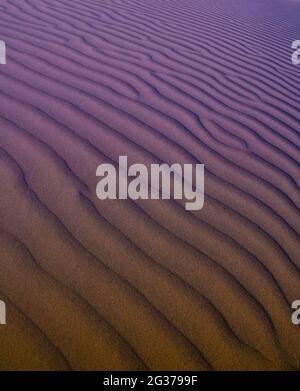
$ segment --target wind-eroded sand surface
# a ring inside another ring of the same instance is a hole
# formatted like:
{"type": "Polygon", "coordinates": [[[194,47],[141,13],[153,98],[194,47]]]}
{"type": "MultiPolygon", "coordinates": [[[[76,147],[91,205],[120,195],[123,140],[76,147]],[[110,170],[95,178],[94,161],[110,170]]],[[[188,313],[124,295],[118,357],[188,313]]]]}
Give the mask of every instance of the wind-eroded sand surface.
{"type": "Polygon", "coordinates": [[[300,370],[300,328],[291,323],[291,303],[300,298],[300,258],[299,243],[300,221],[300,152],[300,68],[291,64],[291,42],[300,38],[300,3],[296,1],[227,0],[0,0],[0,38],[7,44],[7,64],[0,66],[0,297],[7,305],[8,324],[0,327],[0,369],[101,370],[105,369],[198,370],[300,370]],[[188,212],[181,201],[101,201],[96,198],[96,167],[103,162],[118,162],[119,155],[127,155],[130,163],[205,163],[205,208],[196,212],[188,212]]]}

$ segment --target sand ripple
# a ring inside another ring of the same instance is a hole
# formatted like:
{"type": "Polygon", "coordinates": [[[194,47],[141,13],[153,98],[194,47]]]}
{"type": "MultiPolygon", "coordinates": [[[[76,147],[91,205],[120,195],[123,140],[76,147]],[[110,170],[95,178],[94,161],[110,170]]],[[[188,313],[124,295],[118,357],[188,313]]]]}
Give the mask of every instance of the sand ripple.
{"type": "Polygon", "coordinates": [[[300,221],[300,136],[300,69],[290,64],[290,42],[300,38],[299,3],[291,1],[201,0],[0,0],[0,37],[7,45],[7,65],[0,67],[0,296],[7,303],[8,325],[0,329],[0,369],[98,370],[105,369],[140,370],[272,370],[300,369],[300,328],[292,325],[290,303],[300,297],[300,260],[299,243],[300,221]],[[157,162],[205,163],[206,169],[205,207],[199,212],[186,212],[181,201],[99,201],[96,197],[96,167],[103,162],[117,162],[120,154],[128,155],[129,163],[138,162],[148,165],[157,162]]]}

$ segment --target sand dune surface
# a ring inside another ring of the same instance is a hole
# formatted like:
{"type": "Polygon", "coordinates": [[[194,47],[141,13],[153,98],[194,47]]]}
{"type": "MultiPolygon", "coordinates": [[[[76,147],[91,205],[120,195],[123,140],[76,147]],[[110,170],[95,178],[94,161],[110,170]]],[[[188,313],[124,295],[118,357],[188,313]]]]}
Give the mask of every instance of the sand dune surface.
{"type": "Polygon", "coordinates": [[[0,370],[300,370],[300,327],[291,323],[291,303],[300,298],[300,165],[300,68],[291,64],[291,41],[300,38],[300,3],[292,0],[226,0],[0,0],[0,37],[7,45],[7,64],[0,66],[0,297],[7,304],[7,326],[0,325],[0,370]],[[127,155],[129,163],[205,163],[205,205],[200,211],[186,211],[183,200],[99,200],[96,195],[96,167],[102,163],[117,164],[120,155],[127,155]]]}

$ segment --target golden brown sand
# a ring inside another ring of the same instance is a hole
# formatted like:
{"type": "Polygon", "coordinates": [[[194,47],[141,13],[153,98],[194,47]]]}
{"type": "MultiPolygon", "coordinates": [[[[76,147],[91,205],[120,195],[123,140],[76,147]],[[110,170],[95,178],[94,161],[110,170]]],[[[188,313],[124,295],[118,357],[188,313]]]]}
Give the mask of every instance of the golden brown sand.
{"type": "Polygon", "coordinates": [[[291,323],[291,303],[300,298],[299,193],[300,69],[290,63],[290,42],[300,36],[299,3],[291,1],[201,0],[2,0],[0,4],[0,38],[7,44],[7,64],[0,67],[0,297],[7,305],[7,326],[0,326],[0,370],[105,370],[277,370],[300,369],[300,328],[291,323]],[[205,208],[192,213],[184,210],[184,201],[99,201],[96,196],[96,167],[103,162],[117,162],[120,155],[127,155],[130,163],[205,163],[205,208]]]}

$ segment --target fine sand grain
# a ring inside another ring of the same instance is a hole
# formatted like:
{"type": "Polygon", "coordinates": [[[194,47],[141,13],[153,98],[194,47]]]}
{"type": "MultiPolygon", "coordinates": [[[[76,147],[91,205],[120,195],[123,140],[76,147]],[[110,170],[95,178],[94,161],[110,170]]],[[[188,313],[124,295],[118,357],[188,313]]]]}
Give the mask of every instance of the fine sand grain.
{"type": "Polygon", "coordinates": [[[7,326],[0,326],[0,370],[143,370],[300,370],[300,328],[291,323],[291,303],[300,298],[300,166],[300,68],[291,64],[291,41],[300,38],[300,2],[288,0],[0,0],[0,37],[7,45],[7,64],[0,66],[0,297],[7,304],[7,326]],[[184,209],[184,201],[98,200],[96,196],[96,167],[104,162],[117,164],[119,155],[127,155],[129,163],[205,163],[205,205],[201,211],[189,212],[184,209]]]}

